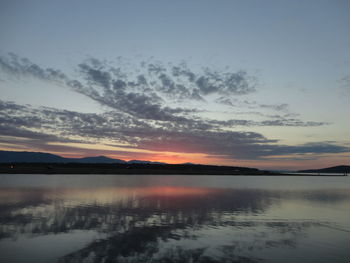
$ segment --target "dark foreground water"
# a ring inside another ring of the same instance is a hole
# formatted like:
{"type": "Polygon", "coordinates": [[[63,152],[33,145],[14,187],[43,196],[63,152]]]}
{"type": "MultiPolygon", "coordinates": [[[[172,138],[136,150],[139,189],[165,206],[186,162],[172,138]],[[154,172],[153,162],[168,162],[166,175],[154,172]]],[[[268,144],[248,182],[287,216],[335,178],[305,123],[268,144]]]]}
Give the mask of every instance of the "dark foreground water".
{"type": "Polygon", "coordinates": [[[74,175],[0,175],[0,262],[181,262],[350,262],[350,177],[254,177],[204,176],[74,175]]]}

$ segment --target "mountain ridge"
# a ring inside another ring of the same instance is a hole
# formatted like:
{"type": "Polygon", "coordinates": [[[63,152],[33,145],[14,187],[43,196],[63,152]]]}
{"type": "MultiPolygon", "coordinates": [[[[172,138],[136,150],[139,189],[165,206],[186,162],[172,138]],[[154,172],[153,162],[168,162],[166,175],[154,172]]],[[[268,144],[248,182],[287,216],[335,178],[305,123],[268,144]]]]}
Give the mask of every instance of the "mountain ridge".
{"type": "Polygon", "coordinates": [[[316,169],[300,170],[297,172],[308,173],[350,173],[350,166],[348,165],[337,165],[339,166],[335,166],[318,169],[316,169]]]}
{"type": "Polygon", "coordinates": [[[117,159],[104,156],[91,156],[79,158],[68,158],[64,157],[54,154],[42,152],[21,151],[0,151],[0,163],[96,163],[105,164],[109,163],[110,164],[114,163],[123,164],[133,163],[152,164],[167,164],[160,162],[155,162],[144,160],[134,160],[126,161],[121,159],[117,159]]]}
{"type": "Polygon", "coordinates": [[[271,175],[275,173],[264,171],[255,168],[211,165],[195,164],[169,164],[157,162],[134,160],[128,162],[118,159],[113,159],[105,156],[101,156],[78,158],[66,158],[53,154],[38,152],[28,152],[0,151],[0,173],[11,174],[125,174],[149,174],[153,175],[157,174],[164,175],[170,174],[177,175],[181,174],[192,175],[271,175]]]}

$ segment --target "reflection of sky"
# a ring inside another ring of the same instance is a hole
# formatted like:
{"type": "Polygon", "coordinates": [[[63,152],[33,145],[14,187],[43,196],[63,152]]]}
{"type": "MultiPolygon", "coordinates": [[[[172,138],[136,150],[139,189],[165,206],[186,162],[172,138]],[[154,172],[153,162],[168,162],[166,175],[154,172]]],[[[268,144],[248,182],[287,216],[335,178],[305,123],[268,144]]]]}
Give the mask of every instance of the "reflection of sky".
{"type": "MultiPolygon", "coordinates": [[[[206,180],[204,176],[190,176],[193,186],[186,187],[173,184],[180,179],[176,176],[168,176],[167,183],[161,184],[162,177],[150,178],[150,182],[157,183],[143,187],[138,186],[137,175],[128,182],[125,178],[112,185],[86,185],[82,187],[65,185],[67,178],[61,179],[57,176],[25,175],[47,185],[38,187],[16,187],[20,182],[10,178],[5,177],[8,186],[0,188],[0,249],[5,252],[0,257],[7,262],[12,259],[22,262],[29,258],[40,261],[61,257],[62,262],[79,262],[93,257],[98,263],[104,260],[136,260],[145,259],[181,261],[180,259],[198,258],[197,262],[210,259],[220,261],[231,258],[245,262],[268,261],[278,262],[288,255],[287,262],[318,260],[320,262],[329,262],[330,257],[336,262],[346,262],[349,253],[345,246],[350,240],[350,226],[348,221],[350,205],[349,185],[346,178],[337,178],[338,182],[344,188],[307,188],[314,183],[306,180],[294,182],[294,187],[283,187],[272,189],[247,181],[247,187],[233,177],[228,177],[233,185],[224,187],[200,187],[195,185],[206,180]],[[47,248],[38,255],[38,247],[47,248]],[[51,184],[53,178],[56,186],[51,184]]],[[[92,182],[92,178],[84,175],[72,176],[92,182]]],[[[100,182],[105,180],[111,176],[101,175],[100,182]]]]}
{"type": "Polygon", "coordinates": [[[166,186],[179,187],[184,187],[223,188],[240,188],[273,190],[277,189],[290,190],[306,190],[311,189],[318,190],[322,190],[326,187],[332,189],[349,189],[349,177],[327,176],[322,177],[316,176],[228,176],[202,176],[178,175],[174,176],[166,175],[99,175],[86,174],[82,175],[56,174],[52,174],[48,175],[40,174],[33,176],[22,174],[0,174],[1,186],[12,188],[64,188],[88,188],[88,189],[116,187],[162,187],[166,186]]]}
{"type": "MultiPolygon", "coordinates": [[[[259,121],[263,118],[253,113],[258,112],[271,115],[282,115],[286,112],[249,107],[256,104],[273,105],[288,104],[288,113],[303,122],[313,121],[328,124],[320,126],[295,127],[277,126],[233,126],[228,130],[259,133],[267,138],[279,140],[278,144],[292,146],[313,142],[347,146],[349,130],[348,114],[350,54],[349,5],[347,1],[248,1],[224,1],[219,4],[212,1],[174,2],[151,1],[125,2],[65,1],[53,2],[42,1],[27,2],[15,1],[1,1],[0,8],[1,55],[11,52],[28,58],[44,68],[58,69],[74,79],[81,79],[76,66],[89,58],[111,61],[116,66],[126,67],[128,74],[140,70],[137,66],[140,61],[159,61],[166,65],[170,62],[175,65],[185,60],[191,70],[197,72],[206,67],[220,72],[227,66],[232,72],[245,71],[257,80],[257,92],[230,98],[239,101],[239,107],[232,108],[215,103],[208,98],[206,103],[195,101],[177,103],[173,100],[165,99],[161,106],[186,107],[209,110],[205,113],[198,113],[195,117],[208,118],[216,120],[237,119],[259,121]],[[127,62],[121,63],[117,58],[121,56],[127,62]]],[[[286,153],[282,151],[263,159],[251,160],[239,155],[240,151],[225,157],[226,152],[216,152],[200,149],[190,153],[186,147],[178,148],[179,143],[173,143],[167,152],[139,146],[132,151],[110,146],[117,143],[110,137],[101,137],[100,141],[86,148],[64,142],[64,146],[73,148],[56,147],[52,141],[46,145],[25,144],[18,138],[13,142],[8,138],[0,144],[0,149],[49,151],[68,156],[105,155],[127,159],[142,158],[170,162],[187,162],[256,165],[260,167],[297,168],[344,163],[349,157],[349,151],[316,150],[306,155],[302,151],[286,153]]],[[[35,107],[46,106],[61,110],[70,110],[83,113],[102,113],[112,109],[63,85],[30,77],[9,76],[0,71],[0,84],[1,100],[14,102],[20,105],[31,104],[35,107]]],[[[84,142],[92,138],[87,135],[84,142]]]]}

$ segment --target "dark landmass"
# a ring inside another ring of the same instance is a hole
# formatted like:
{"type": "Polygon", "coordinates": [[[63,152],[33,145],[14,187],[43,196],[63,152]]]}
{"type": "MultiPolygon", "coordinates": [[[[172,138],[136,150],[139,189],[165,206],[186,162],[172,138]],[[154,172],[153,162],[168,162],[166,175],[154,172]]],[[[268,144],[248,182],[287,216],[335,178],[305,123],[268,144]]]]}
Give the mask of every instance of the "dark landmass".
{"type": "Polygon", "coordinates": [[[350,173],[350,166],[342,165],[340,166],[329,167],[327,168],[319,169],[303,170],[297,172],[306,173],[350,173]]]}
{"type": "MultiPolygon", "coordinates": [[[[254,168],[227,166],[204,165],[188,163],[180,164],[168,164],[164,163],[138,160],[125,161],[119,159],[115,159],[103,156],[79,158],[65,158],[54,154],[39,152],[28,152],[0,151],[0,173],[15,174],[151,174],[155,175],[159,174],[168,175],[241,175],[290,175],[299,176],[303,174],[296,175],[278,171],[265,171],[254,168]]],[[[317,170],[312,170],[298,171],[303,173],[307,176],[314,175],[309,173],[348,173],[350,170],[350,166],[338,166],[317,170]]]]}
{"type": "Polygon", "coordinates": [[[114,159],[103,156],[79,158],[65,158],[54,154],[38,152],[26,152],[0,151],[0,173],[23,174],[185,174],[202,175],[206,174],[211,175],[260,175],[271,174],[271,172],[263,171],[253,168],[209,165],[201,165],[188,163],[184,164],[167,164],[163,163],[137,160],[126,161],[118,159],[114,159]]]}
{"type": "Polygon", "coordinates": [[[273,173],[266,171],[262,171],[254,168],[238,167],[225,166],[203,165],[173,164],[131,163],[124,164],[124,163],[109,164],[89,163],[2,163],[0,166],[0,173],[19,174],[151,174],[155,175],[158,174],[173,175],[177,174],[196,175],[272,175],[273,173]]]}
{"type": "Polygon", "coordinates": [[[28,152],[6,151],[0,151],[0,163],[92,163],[96,164],[97,163],[105,164],[110,163],[110,164],[121,163],[125,164],[130,163],[141,163],[145,164],[148,163],[161,164],[165,163],[137,160],[126,161],[119,159],[115,159],[104,156],[89,157],[79,158],[68,158],[62,157],[58,155],[48,153],[38,152],[28,152]]]}

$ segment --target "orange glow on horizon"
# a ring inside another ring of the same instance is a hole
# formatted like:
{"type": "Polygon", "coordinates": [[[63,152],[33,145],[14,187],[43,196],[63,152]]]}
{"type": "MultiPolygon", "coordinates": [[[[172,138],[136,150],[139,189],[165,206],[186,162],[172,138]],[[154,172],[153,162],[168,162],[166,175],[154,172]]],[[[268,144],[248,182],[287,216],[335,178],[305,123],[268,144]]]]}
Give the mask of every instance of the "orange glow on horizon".
{"type": "Polygon", "coordinates": [[[220,156],[214,157],[204,153],[161,152],[138,149],[131,149],[123,148],[122,152],[120,147],[105,147],[100,148],[100,145],[91,145],[91,149],[86,147],[90,145],[85,145],[81,149],[75,145],[61,143],[55,145],[71,147],[65,151],[59,149],[48,151],[40,149],[33,149],[17,147],[8,147],[8,145],[2,144],[0,145],[2,150],[13,151],[23,151],[46,152],[69,158],[79,158],[97,156],[105,156],[110,158],[119,159],[127,161],[133,160],[137,160],[168,163],[169,164],[175,164],[190,163],[208,165],[217,165],[236,166],[256,168],[270,170],[268,169],[279,170],[297,170],[322,168],[340,165],[349,165],[350,155],[349,153],[321,154],[312,159],[313,155],[296,155],[270,156],[263,159],[250,160],[227,158],[220,156]]]}

